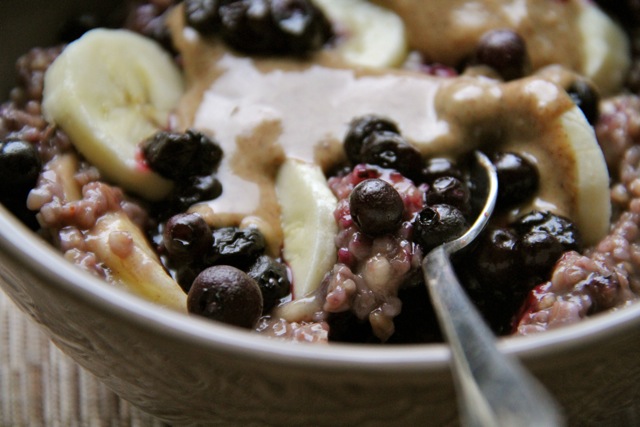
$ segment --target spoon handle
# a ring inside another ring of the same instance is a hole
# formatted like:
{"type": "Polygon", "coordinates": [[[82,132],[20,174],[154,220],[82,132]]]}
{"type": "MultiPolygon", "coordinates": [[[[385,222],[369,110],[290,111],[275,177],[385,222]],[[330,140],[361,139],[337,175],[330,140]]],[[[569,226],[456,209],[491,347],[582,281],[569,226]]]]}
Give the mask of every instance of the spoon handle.
{"type": "Polygon", "coordinates": [[[504,354],[497,349],[494,336],[462,288],[455,274],[447,250],[443,245],[428,253],[423,262],[423,272],[430,272],[424,276],[442,328],[450,345],[461,416],[464,426],[545,426],[550,427],[564,425],[559,409],[551,395],[520,365],[516,359],[504,354]]]}

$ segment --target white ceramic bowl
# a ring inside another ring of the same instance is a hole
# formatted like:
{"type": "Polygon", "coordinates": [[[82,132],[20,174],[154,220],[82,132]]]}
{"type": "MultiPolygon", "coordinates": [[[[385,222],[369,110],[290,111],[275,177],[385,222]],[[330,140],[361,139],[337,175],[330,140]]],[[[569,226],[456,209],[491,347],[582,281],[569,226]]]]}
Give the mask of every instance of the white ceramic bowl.
{"type": "MultiPolygon", "coordinates": [[[[36,320],[59,347],[123,397],[148,412],[176,424],[229,425],[457,425],[455,394],[449,368],[449,353],[445,345],[379,346],[334,344],[316,346],[272,341],[241,330],[169,312],[107,285],[75,268],[0,206],[0,287],[27,313],[36,320]]],[[[500,341],[501,349],[520,358],[560,401],[572,425],[630,425],[640,423],[640,304],[620,311],[595,317],[581,324],[527,338],[509,338],[500,341]]],[[[36,45],[46,46],[64,18],[92,7],[100,11],[113,6],[114,2],[6,0],[0,1],[0,24],[5,42],[0,45],[0,87],[3,99],[13,84],[13,64],[19,54],[36,45]]]]}

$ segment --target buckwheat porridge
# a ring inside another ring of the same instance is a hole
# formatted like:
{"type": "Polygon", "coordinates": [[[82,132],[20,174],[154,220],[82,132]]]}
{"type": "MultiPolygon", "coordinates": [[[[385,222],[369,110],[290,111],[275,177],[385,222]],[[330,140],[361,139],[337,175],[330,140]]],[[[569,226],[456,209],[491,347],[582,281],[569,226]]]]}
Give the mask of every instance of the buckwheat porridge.
{"type": "Polygon", "coordinates": [[[18,83],[0,109],[0,197],[6,206],[80,268],[158,304],[283,339],[313,342],[417,343],[442,340],[422,277],[421,260],[432,248],[461,235],[475,218],[480,187],[469,172],[469,155],[479,149],[489,155],[499,175],[498,207],[476,245],[453,261],[466,290],[497,335],[532,334],[579,321],[585,317],[633,303],[640,294],[640,118],[640,76],[636,36],[640,12],[635,2],[546,1],[296,0],[151,0],[132,3],[112,17],[81,16],[62,27],[59,46],[32,49],[17,61],[18,83]]]}

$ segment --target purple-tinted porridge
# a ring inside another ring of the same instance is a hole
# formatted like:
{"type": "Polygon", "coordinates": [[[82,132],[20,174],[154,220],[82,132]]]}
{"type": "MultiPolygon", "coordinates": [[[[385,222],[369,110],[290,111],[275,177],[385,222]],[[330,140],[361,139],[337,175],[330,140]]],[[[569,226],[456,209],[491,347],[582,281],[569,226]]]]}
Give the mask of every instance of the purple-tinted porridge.
{"type": "MultiPolygon", "coordinates": [[[[402,343],[439,341],[441,337],[423,282],[420,262],[424,254],[438,244],[459,235],[474,217],[473,195],[478,191],[466,165],[466,153],[421,154],[398,129],[404,126],[373,110],[366,119],[374,122],[354,140],[343,134],[345,151],[324,168],[328,187],[335,198],[335,261],[313,293],[296,295],[293,276],[278,244],[274,250],[268,228],[247,226],[243,223],[221,224],[191,206],[225,194],[225,180],[216,176],[220,156],[231,156],[205,131],[181,132],[171,122],[156,135],[159,142],[145,142],[139,152],[138,164],[157,172],[168,164],[150,155],[186,135],[197,157],[208,156],[211,165],[188,167],[162,175],[176,182],[171,192],[160,200],[148,201],[113,184],[78,151],[63,129],[44,120],[42,107],[45,73],[65,47],[36,48],[17,60],[17,84],[0,108],[0,142],[4,151],[17,142],[27,143],[23,155],[38,172],[19,188],[3,189],[2,202],[25,223],[58,248],[69,261],[114,284],[120,282],[94,242],[103,236],[93,230],[106,218],[124,218],[143,232],[167,276],[162,281],[178,283],[191,313],[250,328],[270,336],[309,342],[337,341],[402,343]],[[253,317],[235,320],[238,310],[231,312],[207,290],[223,271],[238,285],[238,293],[260,301],[246,310],[253,317]],[[363,182],[394,196],[356,200],[363,182]],[[233,272],[215,267],[232,266],[233,272]]],[[[640,98],[636,93],[639,51],[636,47],[627,83],[621,93],[599,99],[592,86],[561,84],[592,123],[610,175],[612,215],[610,232],[595,243],[583,244],[581,233],[574,220],[544,211],[511,212],[535,196],[541,185],[536,158],[496,148],[490,155],[502,174],[500,206],[489,228],[473,249],[454,261],[472,298],[497,333],[525,335],[576,322],[590,315],[631,304],[640,296],[640,98]]],[[[189,61],[189,53],[172,40],[176,4],[169,0],[130,5],[122,26],[161,43],[180,66],[189,61]]],[[[493,65],[492,78],[516,80],[531,73],[530,64],[519,60],[516,71],[495,61],[495,55],[484,45],[479,56],[455,65],[431,62],[414,52],[406,58],[405,71],[455,80],[467,67],[493,65]]],[[[315,20],[303,37],[290,39],[277,32],[269,35],[267,57],[295,45],[295,60],[305,60],[306,51],[337,43],[342,35],[315,8],[305,9],[315,20]]],[[[118,229],[107,236],[108,251],[121,259],[130,259],[138,241],[125,229],[118,229]]],[[[263,59],[265,52],[252,52],[252,48],[217,21],[201,25],[222,25],[221,37],[235,49],[263,59]]],[[[624,15],[635,3],[629,0],[611,13],[622,13],[629,35],[640,27],[640,17],[624,15]]],[[[347,128],[353,133],[361,117],[353,117],[347,128]]],[[[196,13],[202,2],[188,2],[196,13]]],[[[75,33],[67,26],[65,35],[75,33]]]]}

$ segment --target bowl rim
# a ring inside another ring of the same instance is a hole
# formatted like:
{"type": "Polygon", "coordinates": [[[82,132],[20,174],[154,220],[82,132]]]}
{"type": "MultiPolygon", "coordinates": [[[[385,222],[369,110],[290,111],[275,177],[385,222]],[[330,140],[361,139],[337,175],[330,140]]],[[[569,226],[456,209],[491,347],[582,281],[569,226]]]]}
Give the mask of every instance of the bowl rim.
{"type": "MultiPolygon", "coordinates": [[[[194,346],[210,351],[231,354],[247,359],[255,359],[293,366],[335,370],[393,372],[420,371],[432,371],[448,369],[449,351],[446,344],[416,344],[385,346],[365,344],[332,343],[324,345],[286,342],[268,338],[256,333],[190,316],[159,306],[125,290],[111,286],[65,260],[55,248],[27,227],[0,204],[0,249],[8,258],[50,284],[111,314],[124,318],[153,333],[170,338],[187,346],[194,346]]],[[[640,304],[632,304],[625,308],[589,318],[575,324],[525,337],[505,337],[498,340],[500,350],[526,361],[542,357],[606,339],[612,330],[621,331],[635,327],[640,321],[640,304]]]]}

